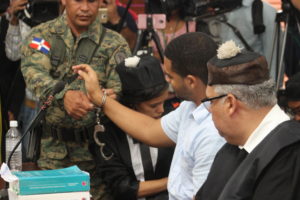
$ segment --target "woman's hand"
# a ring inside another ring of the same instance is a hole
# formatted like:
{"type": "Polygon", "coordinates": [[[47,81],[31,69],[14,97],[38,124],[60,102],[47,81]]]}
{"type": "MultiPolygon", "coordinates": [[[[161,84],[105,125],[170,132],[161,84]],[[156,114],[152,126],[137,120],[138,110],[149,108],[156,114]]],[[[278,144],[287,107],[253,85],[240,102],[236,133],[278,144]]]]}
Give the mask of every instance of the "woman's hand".
{"type": "Polygon", "coordinates": [[[89,98],[92,102],[98,106],[101,105],[101,101],[103,94],[103,93],[99,85],[99,81],[96,73],[89,65],[85,64],[82,64],[74,66],[71,68],[75,71],[74,72],[79,74],[79,78],[84,80],[85,81],[85,85],[87,92],[87,94],[89,98]]]}

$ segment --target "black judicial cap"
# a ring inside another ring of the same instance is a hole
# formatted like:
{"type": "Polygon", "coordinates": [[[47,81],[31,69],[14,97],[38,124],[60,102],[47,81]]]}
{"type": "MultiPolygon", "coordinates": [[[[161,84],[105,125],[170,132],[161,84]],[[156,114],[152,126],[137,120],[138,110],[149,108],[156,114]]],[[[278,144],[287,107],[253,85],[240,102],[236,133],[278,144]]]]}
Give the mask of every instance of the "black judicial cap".
{"type": "Polygon", "coordinates": [[[240,84],[249,85],[258,84],[263,82],[269,79],[269,74],[268,65],[265,57],[257,53],[248,51],[244,51],[240,48],[231,40],[226,42],[219,47],[217,51],[217,55],[210,59],[207,64],[208,70],[208,85],[225,84],[240,84]]]}
{"type": "MultiPolygon", "coordinates": [[[[122,85],[122,96],[136,96],[140,92],[150,90],[161,85],[164,86],[167,84],[165,77],[160,64],[160,61],[156,58],[152,56],[147,55],[140,57],[136,56],[130,57],[124,60],[124,61],[117,65],[116,70],[118,72],[122,85]]],[[[147,98],[143,100],[148,100],[147,98]]]]}

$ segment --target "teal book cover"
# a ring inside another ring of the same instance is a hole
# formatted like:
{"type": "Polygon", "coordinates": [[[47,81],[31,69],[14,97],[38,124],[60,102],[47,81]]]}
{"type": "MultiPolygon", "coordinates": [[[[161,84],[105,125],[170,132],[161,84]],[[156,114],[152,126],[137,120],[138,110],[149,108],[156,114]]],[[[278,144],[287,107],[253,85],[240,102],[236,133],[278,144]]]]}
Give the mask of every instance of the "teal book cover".
{"type": "Polygon", "coordinates": [[[39,194],[56,193],[68,192],[85,191],[90,191],[90,178],[88,173],[79,169],[77,166],[71,166],[71,167],[60,169],[51,170],[47,170],[27,171],[13,172],[14,175],[17,176],[18,180],[10,183],[10,188],[18,194],[21,195],[39,194]]]}

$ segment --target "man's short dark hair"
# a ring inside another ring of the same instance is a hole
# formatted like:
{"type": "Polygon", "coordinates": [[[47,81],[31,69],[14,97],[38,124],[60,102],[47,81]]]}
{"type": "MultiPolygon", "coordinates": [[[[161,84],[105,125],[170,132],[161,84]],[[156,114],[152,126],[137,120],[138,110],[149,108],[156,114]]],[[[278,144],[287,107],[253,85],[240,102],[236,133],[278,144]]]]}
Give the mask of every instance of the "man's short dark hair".
{"type": "Polygon", "coordinates": [[[171,41],[167,46],[165,50],[165,56],[171,61],[172,65],[172,70],[181,76],[184,77],[188,75],[193,75],[198,77],[202,80],[204,84],[207,84],[208,75],[207,68],[207,63],[209,59],[213,57],[216,53],[217,46],[215,42],[206,34],[199,32],[195,32],[191,33],[187,33],[180,36],[171,41]]]}
{"type": "Polygon", "coordinates": [[[286,108],[288,108],[288,105],[287,105],[289,101],[300,101],[300,72],[298,72],[298,73],[292,76],[286,83],[286,88],[278,91],[277,93],[278,103],[281,107],[286,108]]]}

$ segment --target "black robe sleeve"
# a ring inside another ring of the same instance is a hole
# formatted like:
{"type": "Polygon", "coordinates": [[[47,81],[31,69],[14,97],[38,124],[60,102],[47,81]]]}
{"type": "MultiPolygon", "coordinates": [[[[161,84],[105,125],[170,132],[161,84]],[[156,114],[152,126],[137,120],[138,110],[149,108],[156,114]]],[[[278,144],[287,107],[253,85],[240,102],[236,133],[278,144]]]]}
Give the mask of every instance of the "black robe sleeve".
{"type": "Polygon", "coordinates": [[[231,176],[242,161],[244,157],[239,158],[239,155],[240,149],[236,146],[226,143],[218,152],[216,155],[213,163],[209,173],[207,179],[202,186],[198,191],[196,195],[195,200],[217,200],[225,185],[231,176]]]}
{"type": "Polygon", "coordinates": [[[123,132],[112,123],[105,124],[106,132],[98,134],[98,137],[101,142],[106,143],[101,154],[101,149],[97,146],[96,150],[98,165],[98,172],[103,181],[106,186],[106,190],[112,195],[115,200],[136,200],[139,186],[139,182],[136,178],[132,166],[130,156],[130,152],[129,147],[126,136],[123,132]],[[102,153],[103,153],[107,156],[112,156],[112,158],[108,160],[104,159],[102,153]]]}
{"type": "Polygon", "coordinates": [[[257,181],[257,182],[252,200],[256,200],[283,200],[281,199],[288,200],[295,200],[300,199],[300,142],[293,145],[282,150],[269,165],[264,171],[257,181]]]}
{"type": "Polygon", "coordinates": [[[300,138],[299,131],[300,126],[298,122],[291,120],[279,125],[252,151],[240,165],[238,161],[239,154],[235,154],[235,150],[227,144],[219,151],[215,159],[207,179],[199,191],[196,196],[196,200],[251,200],[296,200],[300,199],[300,138]]]}

